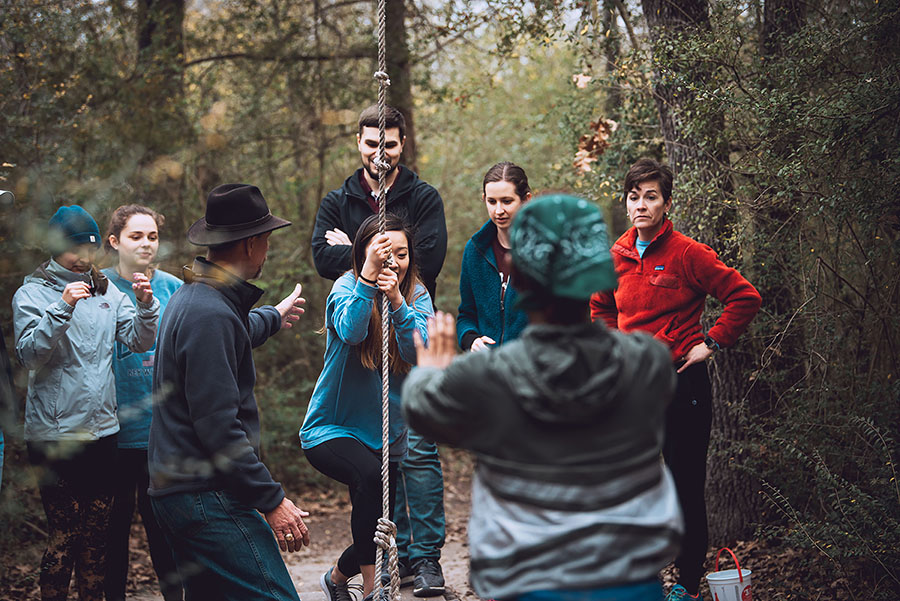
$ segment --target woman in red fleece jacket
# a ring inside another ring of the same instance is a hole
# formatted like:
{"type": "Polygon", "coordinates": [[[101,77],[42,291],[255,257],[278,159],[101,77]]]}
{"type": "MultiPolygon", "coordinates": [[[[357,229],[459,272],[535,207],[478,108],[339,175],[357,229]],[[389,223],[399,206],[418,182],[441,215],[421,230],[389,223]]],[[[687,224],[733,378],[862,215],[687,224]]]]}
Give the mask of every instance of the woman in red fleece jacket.
{"type": "Polygon", "coordinates": [[[626,331],[641,330],[651,333],[669,346],[678,375],[676,394],[667,411],[664,457],[674,477],[685,520],[685,533],[680,554],[675,563],[679,570],[679,582],[668,595],[667,600],[699,599],[699,582],[704,573],[703,564],[708,544],[708,532],[704,494],[706,463],[712,415],[710,382],[705,362],[717,349],[733,345],[759,310],[761,298],[756,289],[734,269],[725,265],[711,248],[675,231],[667,215],[672,205],[673,174],[670,167],[644,157],[631,167],[625,179],[624,187],[628,216],[634,226],[620,237],[611,249],[618,277],[618,289],[594,294],[591,300],[591,315],[594,320],[602,319],[609,327],[626,331]],[[705,335],[699,322],[708,294],[724,303],[724,310],[712,328],[705,335]]]}

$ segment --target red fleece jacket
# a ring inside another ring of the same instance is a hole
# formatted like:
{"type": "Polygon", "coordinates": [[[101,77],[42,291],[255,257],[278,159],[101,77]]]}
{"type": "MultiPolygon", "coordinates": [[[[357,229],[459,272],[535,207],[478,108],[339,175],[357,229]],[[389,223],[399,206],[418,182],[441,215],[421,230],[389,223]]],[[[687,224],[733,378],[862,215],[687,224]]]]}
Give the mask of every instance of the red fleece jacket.
{"type": "Polygon", "coordinates": [[[726,266],[712,249],[674,230],[668,218],[641,258],[635,247],[637,232],[633,227],[618,239],[611,250],[618,277],[618,288],[614,291],[595,293],[590,300],[592,320],[603,319],[608,327],[627,331],[638,330],[648,332],[669,346],[674,361],[681,360],[690,348],[704,340],[700,319],[707,295],[712,295],[724,303],[724,311],[707,334],[722,347],[732,346],[759,310],[761,303],[760,293],[736,270],[726,266]]]}

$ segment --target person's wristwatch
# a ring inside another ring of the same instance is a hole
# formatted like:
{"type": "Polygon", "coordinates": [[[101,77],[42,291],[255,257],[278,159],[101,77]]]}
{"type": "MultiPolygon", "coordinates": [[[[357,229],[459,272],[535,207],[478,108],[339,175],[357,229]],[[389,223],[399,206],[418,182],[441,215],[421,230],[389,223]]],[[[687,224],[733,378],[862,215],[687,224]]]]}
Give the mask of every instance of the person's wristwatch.
{"type": "Polygon", "coordinates": [[[705,345],[713,352],[717,351],[721,349],[720,345],[711,337],[707,335],[704,340],[705,345]]]}

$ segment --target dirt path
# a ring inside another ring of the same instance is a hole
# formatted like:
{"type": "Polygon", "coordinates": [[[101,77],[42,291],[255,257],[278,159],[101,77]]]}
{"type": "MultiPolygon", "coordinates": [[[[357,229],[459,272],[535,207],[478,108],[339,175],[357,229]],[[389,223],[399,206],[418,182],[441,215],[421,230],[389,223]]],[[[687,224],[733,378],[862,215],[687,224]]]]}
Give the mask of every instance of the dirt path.
{"type": "MultiPolygon", "coordinates": [[[[308,505],[311,515],[307,521],[311,535],[311,546],[301,552],[282,555],[302,601],[321,601],[325,599],[319,584],[319,578],[333,563],[350,542],[350,508],[343,494],[339,500],[332,499],[308,505]]],[[[470,507],[472,460],[466,453],[442,449],[442,464],[445,475],[445,510],[447,522],[447,538],[442,554],[441,563],[448,589],[444,597],[435,597],[436,601],[444,598],[448,600],[475,601],[479,599],[471,590],[468,583],[468,552],[465,535],[470,507]]],[[[134,573],[128,597],[136,601],[162,601],[150,565],[142,532],[137,527],[133,530],[132,569],[134,573]]],[[[414,601],[411,586],[401,590],[404,601],[414,601]]],[[[288,494],[302,507],[303,495],[288,494]]]]}

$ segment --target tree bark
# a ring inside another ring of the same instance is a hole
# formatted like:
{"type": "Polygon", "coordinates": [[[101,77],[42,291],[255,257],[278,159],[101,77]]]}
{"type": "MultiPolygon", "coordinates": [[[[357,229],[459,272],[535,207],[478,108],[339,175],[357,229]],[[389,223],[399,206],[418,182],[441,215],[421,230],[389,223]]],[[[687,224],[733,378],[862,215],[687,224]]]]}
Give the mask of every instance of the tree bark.
{"type": "MultiPolygon", "coordinates": [[[[796,268],[795,261],[781,253],[783,246],[771,243],[794,229],[784,227],[794,216],[794,209],[802,199],[801,191],[793,188],[789,199],[768,198],[765,208],[752,212],[752,227],[757,234],[755,239],[765,241],[752,250],[753,256],[768,269],[761,275],[758,287],[765,300],[767,312],[782,324],[789,322],[795,310],[805,302],[790,275],[796,268]]],[[[784,41],[800,30],[806,20],[806,5],[796,0],[764,0],[759,46],[763,63],[769,63],[785,59],[784,41]]],[[[780,382],[796,382],[802,380],[808,365],[796,358],[806,356],[807,343],[802,328],[793,328],[777,342],[777,352],[766,350],[766,368],[769,374],[778,373],[780,382]]],[[[770,141],[772,153],[786,161],[799,142],[789,134],[779,134],[777,138],[770,141]]],[[[771,377],[761,378],[755,393],[758,399],[768,399],[766,410],[773,410],[779,393],[774,387],[771,377]]],[[[772,81],[763,81],[766,87],[773,88],[776,84],[772,81]]],[[[790,181],[785,181],[783,186],[790,189],[790,181]]]]}
{"type": "MultiPolygon", "coordinates": [[[[169,231],[184,232],[191,215],[186,211],[183,200],[184,166],[171,156],[190,142],[190,129],[183,111],[183,96],[184,48],[183,27],[185,11],[185,0],[137,0],[137,60],[134,93],[130,100],[132,108],[131,123],[134,140],[145,148],[137,174],[140,188],[153,203],[167,213],[169,231]]],[[[178,252],[185,246],[183,236],[172,236],[178,252]]]]}
{"type": "Polygon", "coordinates": [[[401,162],[413,171],[418,172],[411,74],[411,68],[406,26],[406,7],[405,0],[386,0],[385,8],[386,24],[386,54],[387,70],[391,83],[388,89],[387,103],[401,112],[406,120],[406,140],[401,158],[401,162]]]}
{"type": "MultiPolygon", "coordinates": [[[[721,115],[707,120],[699,132],[695,121],[688,130],[686,109],[695,101],[687,87],[678,85],[679,78],[684,77],[701,86],[709,79],[709,70],[705,65],[692,63],[670,48],[677,48],[680,40],[708,32],[710,25],[707,0],[642,0],[643,12],[648,24],[654,55],[659,67],[655,75],[655,93],[668,161],[676,175],[676,189],[679,182],[703,182],[704,186],[690,185],[690,189],[717,189],[722,196],[732,191],[726,170],[727,152],[722,144],[709,146],[700,144],[717,138],[725,122],[721,115]]],[[[745,427],[747,410],[740,402],[745,396],[744,376],[752,366],[751,357],[736,351],[726,351],[715,356],[710,365],[714,409],[706,488],[711,544],[723,544],[752,534],[753,519],[758,513],[757,485],[739,467],[741,457],[736,451],[746,437],[745,427]]],[[[680,196],[675,192],[678,229],[695,239],[715,247],[727,261],[735,258],[730,251],[721,247],[721,242],[738,216],[718,197],[680,196]]]]}
{"type": "MultiPolygon", "coordinates": [[[[597,38],[603,40],[602,47],[606,72],[609,76],[617,69],[621,54],[621,44],[622,36],[617,23],[616,14],[617,6],[613,0],[603,0],[602,25],[603,32],[598,32],[597,38]]],[[[612,236],[612,241],[616,239],[630,227],[622,202],[613,201],[610,213],[610,228],[612,236]]],[[[608,90],[604,105],[605,112],[607,117],[620,122],[621,118],[623,99],[621,89],[613,84],[608,90]]]]}
{"type": "Polygon", "coordinates": [[[799,31],[806,19],[806,3],[802,0],[764,0],[763,19],[760,43],[761,54],[765,57],[775,57],[782,54],[784,39],[799,31]]]}
{"type": "Polygon", "coordinates": [[[182,112],[184,57],[183,25],[185,10],[184,0],[139,0],[137,4],[137,73],[138,79],[136,105],[141,130],[139,134],[150,155],[168,153],[182,141],[187,126],[182,112]]]}

